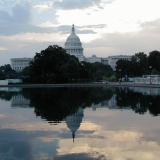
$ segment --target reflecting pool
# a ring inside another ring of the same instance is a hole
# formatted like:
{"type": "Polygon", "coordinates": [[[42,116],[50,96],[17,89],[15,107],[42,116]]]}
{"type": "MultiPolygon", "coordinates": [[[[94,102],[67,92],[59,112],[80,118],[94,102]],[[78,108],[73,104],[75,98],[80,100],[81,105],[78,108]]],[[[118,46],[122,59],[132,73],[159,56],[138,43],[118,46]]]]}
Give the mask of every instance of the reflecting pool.
{"type": "Polygon", "coordinates": [[[0,88],[0,159],[3,160],[83,160],[159,160],[160,154],[160,88],[132,88],[118,87],[114,88],[110,87],[95,87],[45,88],[0,88]]]}

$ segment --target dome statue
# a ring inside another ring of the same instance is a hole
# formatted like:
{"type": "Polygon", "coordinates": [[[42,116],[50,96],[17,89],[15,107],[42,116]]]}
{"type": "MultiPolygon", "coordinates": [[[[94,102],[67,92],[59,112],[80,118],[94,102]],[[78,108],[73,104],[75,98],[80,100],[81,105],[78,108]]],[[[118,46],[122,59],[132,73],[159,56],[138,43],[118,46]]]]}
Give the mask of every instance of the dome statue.
{"type": "Polygon", "coordinates": [[[79,37],[75,34],[75,32],[74,23],[72,26],[71,33],[68,37],[65,43],[65,47],[64,48],[67,52],[68,54],[76,56],[79,60],[80,61],[84,61],[84,57],[83,52],[82,44],[79,37]]]}

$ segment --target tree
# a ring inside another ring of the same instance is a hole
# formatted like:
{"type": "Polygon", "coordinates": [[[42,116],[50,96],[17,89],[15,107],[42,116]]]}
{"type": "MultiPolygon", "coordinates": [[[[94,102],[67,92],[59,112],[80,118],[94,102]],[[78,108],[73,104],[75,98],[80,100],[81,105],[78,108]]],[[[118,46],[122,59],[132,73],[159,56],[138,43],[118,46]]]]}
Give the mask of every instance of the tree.
{"type": "Polygon", "coordinates": [[[92,80],[93,78],[93,65],[92,64],[88,62],[83,61],[80,63],[79,70],[79,75],[82,81],[84,82],[84,81],[88,82],[92,80]]]}
{"type": "Polygon", "coordinates": [[[158,71],[159,73],[160,71],[160,52],[156,50],[151,52],[150,51],[148,58],[148,67],[151,66],[153,70],[154,69],[158,71]]]}
{"type": "Polygon", "coordinates": [[[71,74],[75,79],[75,73],[78,72],[78,66],[77,68],[79,62],[77,58],[70,55],[66,53],[66,52],[63,48],[56,45],[52,45],[54,46],[50,46],[44,50],[43,49],[40,53],[36,53],[35,57],[34,55],[34,60],[30,65],[30,79],[32,83],[63,83],[68,81],[68,78],[71,78],[71,74]]]}
{"type": "Polygon", "coordinates": [[[0,80],[4,80],[5,79],[5,75],[0,69],[0,80]]]}
{"type": "Polygon", "coordinates": [[[9,65],[11,64],[6,64],[0,67],[0,71],[2,72],[1,75],[3,74],[3,78],[1,79],[12,78],[16,78],[17,76],[17,75],[16,71],[12,70],[11,66],[9,65]]]}
{"type": "Polygon", "coordinates": [[[98,81],[99,80],[103,79],[103,77],[106,77],[113,71],[110,65],[105,65],[99,62],[96,62],[92,64],[93,68],[92,72],[93,70],[93,76],[94,74],[93,78],[98,81]]]}
{"type": "Polygon", "coordinates": [[[76,83],[77,78],[78,80],[79,74],[79,62],[78,58],[77,58],[74,56],[70,56],[70,58],[66,64],[62,65],[62,68],[61,66],[60,70],[62,73],[63,78],[68,80],[72,82],[72,78],[76,83]]]}
{"type": "Polygon", "coordinates": [[[5,65],[0,67],[0,70],[7,73],[8,72],[12,71],[12,69],[10,65],[11,64],[5,64],[5,65]]]}
{"type": "Polygon", "coordinates": [[[148,72],[148,59],[146,54],[143,53],[145,52],[138,52],[140,53],[136,53],[134,54],[136,55],[132,56],[131,61],[131,72],[132,72],[134,76],[141,76],[143,74],[147,74],[148,72]]]}
{"type": "Polygon", "coordinates": [[[131,68],[131,62],[129,60],[125,60],[121,59],[117,61],[116,66],[116,74],[117,78],[121,78],[126,76],[129,77],[127,76],[132,75],[131,68]]]}

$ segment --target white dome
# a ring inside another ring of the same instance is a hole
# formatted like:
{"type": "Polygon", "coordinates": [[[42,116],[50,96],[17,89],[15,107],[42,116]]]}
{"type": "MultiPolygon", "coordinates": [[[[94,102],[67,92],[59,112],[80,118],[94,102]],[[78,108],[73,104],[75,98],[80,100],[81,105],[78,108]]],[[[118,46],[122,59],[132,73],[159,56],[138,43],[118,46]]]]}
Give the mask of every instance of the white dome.
{"type": "Polygon", "coordinates": [[[64,48],[67,52],[68,54],[76,56],[79,60],[80,61],[84,61],[83,51],[82,44],[80,41],[80,39],[75,33],[74,24],[72,27],[71,33],[68,37],[65,43],[65,47],[64,48]]]}
{"type": "Polygon", "coordinates": [[[82,49],[82,42],[81,44],[80,39],[75,33],[74,24],[72,27],[71,33],[67,38],[67,39],[65,43],[65,49],[76,48],[80,49],[81,47],[82,49]]]}
{"type": "Polygon", "coordinates": [[[67,42],[74,41],[74,43],[79,42],[80,42],[80,41],[79,37],[74,33],[76,32],[72,32],[70,36],[69,35],[66,41],[67,42]]]}

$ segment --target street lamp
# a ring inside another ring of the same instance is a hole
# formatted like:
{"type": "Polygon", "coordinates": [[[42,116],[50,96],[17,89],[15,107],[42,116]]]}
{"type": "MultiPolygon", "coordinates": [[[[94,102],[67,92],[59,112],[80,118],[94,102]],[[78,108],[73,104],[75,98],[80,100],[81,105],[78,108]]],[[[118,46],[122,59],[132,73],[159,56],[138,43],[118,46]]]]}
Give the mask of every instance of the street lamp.
{"type": "Polygon", "coordinates": [[[150,85],[151,83],[151,74],[152,66],[149,66],[150,72],[150,85]]]}

